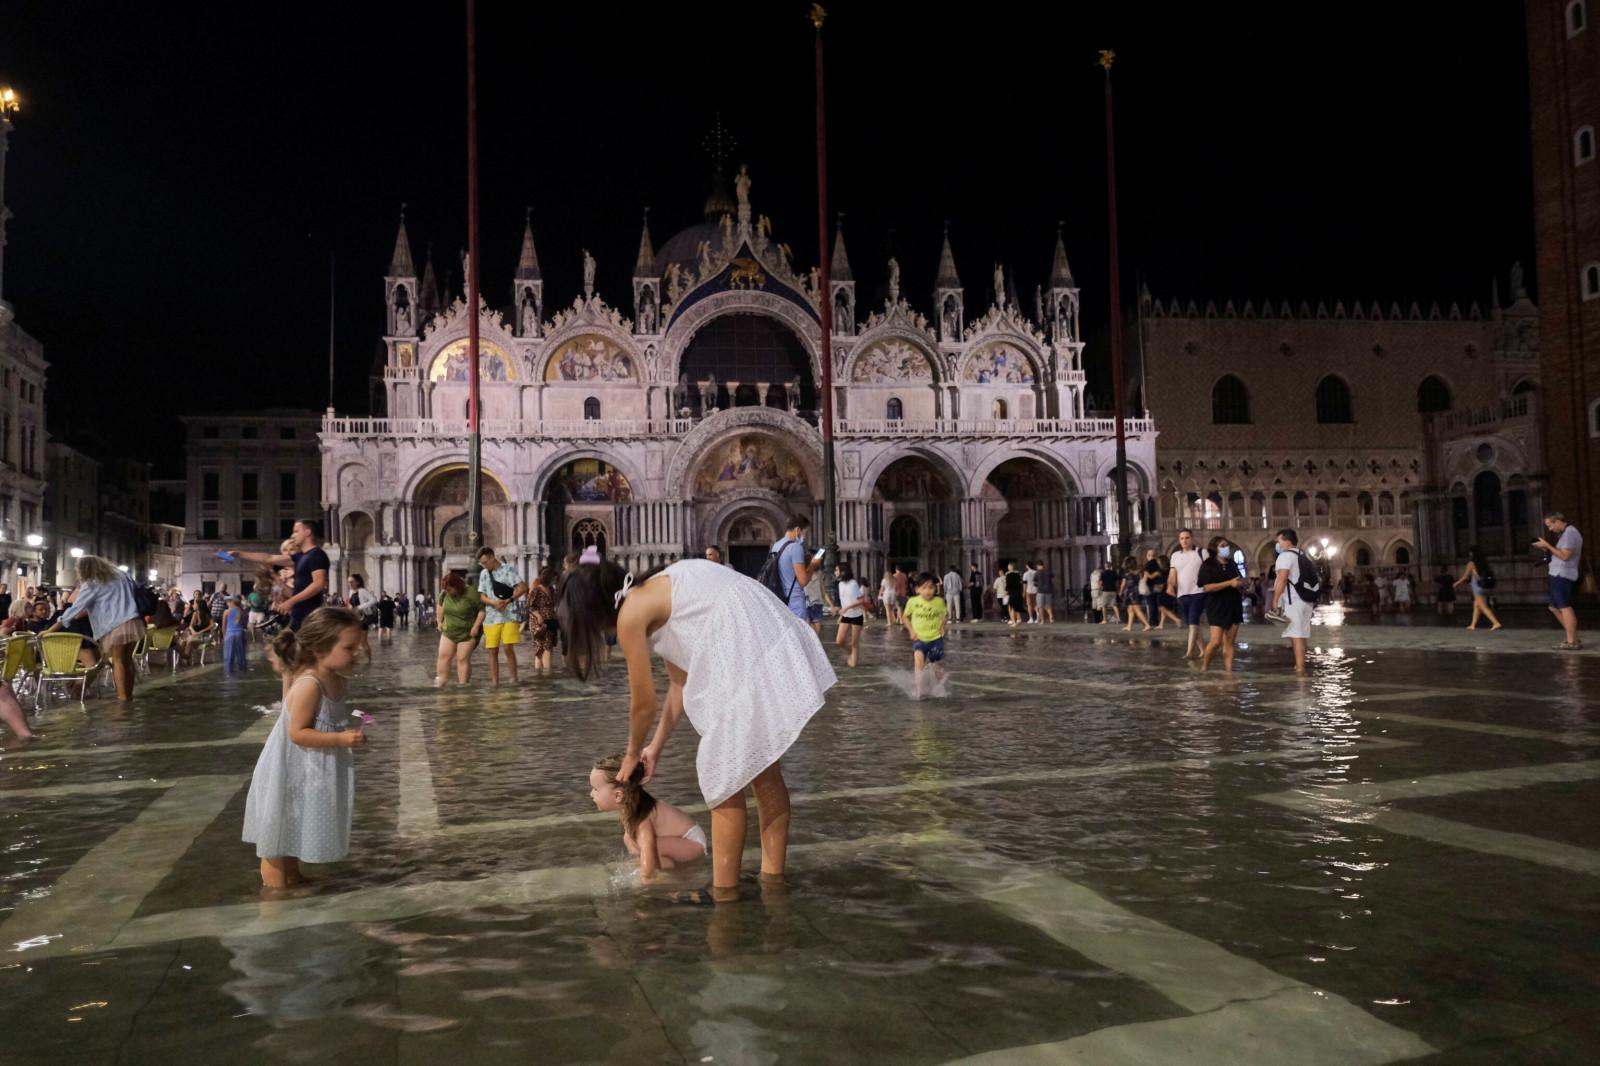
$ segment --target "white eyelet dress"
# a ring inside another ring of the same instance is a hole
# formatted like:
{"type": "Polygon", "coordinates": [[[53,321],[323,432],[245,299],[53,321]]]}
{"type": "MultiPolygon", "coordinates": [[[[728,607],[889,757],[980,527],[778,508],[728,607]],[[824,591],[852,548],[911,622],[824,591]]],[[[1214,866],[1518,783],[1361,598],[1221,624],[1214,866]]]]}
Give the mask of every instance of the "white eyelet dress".
{"type": "MultiPolygon", "coordinates": [[[[258,858],[295,857],[308,863],[328,863],[344,858],[348,851],[352,816],[354,776],[352,751],[348,748],[303,748],[289,739],[289,711],[285,706],[256,763],[247,799],[241,840],[255,844],[258,858]]],[[[313,725],[318,732],[341,732],[351,727],[347,701],[332,702],[323,692],[313,725]]],[[[309,680],[320,688],[320,682],[307,675],[295,680],[296,688],[309,680]]]]}
{"type": "Polygon", "coordinates": [[[701,559],[688,559],[670,565],[657,577],[671,582],[671,616],[650,638],[654,651],[685,672],[684,711],[701,738],[696,761],[700,786],[707,805],[714,807],[737,794],[790,748],[811,716],[823,705],[825,691],[838,681],[815,633],[766,587],[730,568],[701,559]]]}

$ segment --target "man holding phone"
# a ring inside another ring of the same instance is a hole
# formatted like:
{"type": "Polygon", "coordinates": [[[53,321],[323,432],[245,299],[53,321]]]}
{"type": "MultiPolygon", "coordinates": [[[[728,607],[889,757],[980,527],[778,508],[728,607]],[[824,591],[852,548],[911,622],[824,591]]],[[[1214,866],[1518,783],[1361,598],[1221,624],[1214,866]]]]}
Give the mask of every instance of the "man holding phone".
{"type": "Polygon", "coordinates": [[[816,576],[825,550],[819,550],[808,558],[804,542],[805,535],[809,527],[809,520],[804,514],[793,515],[783,538],[773,544],[770,551],[779,555],[777,569],[785,584],[787,606],[801,621],[809,621],[805,588],[816,576]]]}

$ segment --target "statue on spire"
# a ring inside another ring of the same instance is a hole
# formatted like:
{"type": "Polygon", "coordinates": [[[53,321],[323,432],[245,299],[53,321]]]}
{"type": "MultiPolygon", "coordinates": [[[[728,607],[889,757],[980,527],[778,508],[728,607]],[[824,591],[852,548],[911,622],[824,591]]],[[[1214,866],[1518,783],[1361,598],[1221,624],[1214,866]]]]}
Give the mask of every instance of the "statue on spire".
{"type": "Polygon", "coordinates": [[[1003,309],[1006,301],[1004,274],[1003,266],[997,263],[994,269],[993,281],[995,293],[995,307],[1003,309]]]}
{"type": "Polygon", "coordinates": [[[888,283],[889,293],[889,302],[891,307],[898,303],[900,290],[900,268],[896,258],[892,257],[888,260],[889,279],[888,283]]]}
{"type": "Polygon", "coordinates": [[[593,298],[595,280],[596,262],[588,250],[583,249],[583,282],[585,299],[593,298]]]}
{"type": "Polygon", "coordinates": [[[740,208],[749,209],[749,191],[752,182],[748,174],[748,164],[741,164],[734,181],[737,203],[740,208]]]}

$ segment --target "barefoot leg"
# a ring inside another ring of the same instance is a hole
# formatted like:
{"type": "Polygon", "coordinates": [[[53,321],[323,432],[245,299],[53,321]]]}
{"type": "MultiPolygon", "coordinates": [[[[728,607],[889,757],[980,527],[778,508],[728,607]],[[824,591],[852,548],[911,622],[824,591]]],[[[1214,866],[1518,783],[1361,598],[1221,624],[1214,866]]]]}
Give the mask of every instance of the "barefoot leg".
{"type": "Polygon", "coordinates": [[[715,898],[735,898],[747,823],[747,810],[745,797],[742,791],[715,807],[711,812],[712,830],[712,891],[715,898]]]}
{"type": "Polygon", "coordinates": [[[755,778],[753,786],[757,804],[761,847],[761,873],[764,879],[780,879],[784,876],[790,817],[790,804],[789,793],[778,762],[775,762],[755,778]]]}
{"type": "Polygon", "coordinates": [[[262,859],[260,863],[260,871],[263,887],[271,889],[281,889],[287,887],[288,883],[285,866],[285,859],[281,857],[262,859]]]}

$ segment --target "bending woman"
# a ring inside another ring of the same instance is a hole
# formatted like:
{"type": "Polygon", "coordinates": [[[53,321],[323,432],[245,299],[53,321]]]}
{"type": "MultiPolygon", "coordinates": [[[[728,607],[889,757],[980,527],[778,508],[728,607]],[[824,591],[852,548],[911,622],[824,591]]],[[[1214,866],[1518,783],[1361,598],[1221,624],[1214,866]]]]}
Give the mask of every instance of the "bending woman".
{"type": "Polygon", "coordinates": [[[680,717],[686,713],[701,739],[696,760],[700,787],[712,815],[712,900],[735,899],[748,815],[744,790],[752,786],[759,811],[762,879],[782,881],[790,820],[788,793],[779,763],[837,679],[813,631],[766,588],[732,569],[699,558],[679,561],[635,584],[630,574],[590,550],[563,583],[560,613],[572,671],[585,681],[599,671],[608,630],[613,629],[630,681],[630,729],[619,778],[626,781],[640,761],[648,783],[680,717]],[[665,659],[669,685],[659,722],[647,747],[646,736],[657,717],[657,697],[652,672],[652,651],[665,659]]]}

